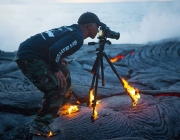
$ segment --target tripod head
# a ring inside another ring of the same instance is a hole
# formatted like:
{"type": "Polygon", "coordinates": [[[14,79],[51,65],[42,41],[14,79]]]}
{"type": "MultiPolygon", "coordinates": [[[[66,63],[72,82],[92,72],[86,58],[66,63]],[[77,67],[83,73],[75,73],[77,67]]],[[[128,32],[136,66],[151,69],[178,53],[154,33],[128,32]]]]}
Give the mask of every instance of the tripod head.
{"type": "Polygon", "coordinates": [[[98,33],[99,36],[97,37],[99,40],[99,42],[98,43],[94,42],[89,42],[88,45],[92,45],[99,44],[99,48],[101,48],[100,51],[101,49],[104,50],[104,47],[106,43],[110,45],[111,45],[111,42],[108,40],[106,39],[109,38],[118,40],[120,37],[120,33],[119,32],[111,31],[110,28],[105,25],[105,26],[102,27],[101,25],[99,32],[98,33]]]}
{"type": "Polygon", "coordinates": [[[96,49],[96,51],[103,51],[104,49],[105,44],[107,44],[111,45],[111,42],[108,40],[106,39],[108,38],[100,36],[96,38],[100,39],[99,40],[99,42],[88,42],[88,45],[94,45],[99,44],[99,48],[96,49]]]}

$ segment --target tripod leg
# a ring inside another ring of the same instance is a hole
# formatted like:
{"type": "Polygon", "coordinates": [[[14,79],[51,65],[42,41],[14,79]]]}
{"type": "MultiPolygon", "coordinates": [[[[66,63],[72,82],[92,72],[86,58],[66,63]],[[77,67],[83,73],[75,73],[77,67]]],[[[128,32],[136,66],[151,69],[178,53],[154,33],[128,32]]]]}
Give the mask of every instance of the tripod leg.
{"type": "Polygon", "coordinates": [[[96,76],[97,78],[99,74],[96,73],[99,71],[99,67],[98,69],[99,65],[99,61],[100,61],[99,57],[97,57],[93,66],[93,70],[92,68],[93,74],[93,78],[91,84],[91,86],[89,90],[89,96],[87,102],[87,106],[89,106],[90,107],[92,103],[91,99],[90,101],[90,96],[93,89],[94,89],[94,85],[96,78],[96,76]]]}
{"type": "Polygon", "coordinates": [[[106,59],[113,71],[115,73],[119,80],[122,85],[124,85],[124,84],[121,77],[119,75],[117,71],[112,63],[109,59],[107,55],[105,54],[107,53],[103,53],[103,55],[106,59]]]}
{"type": "Polygon", "coordinates": [[[91,107],[92,103],[92,99],[91,101],[90,97],[92,93],[90,93],[94,91],[92,91],[94,88],[94,84],[96,77],[96,73],[97,75],[96,71],[93,75],[93,77],[90,89],[89,90],[89,95],[87,101],[87,106],[91,107]]]}
{"type": "Polygon", "coordinates": [[[102,86],[105,86],[104,74],[103,61],[103,57],[101,57],[101,70],[102,82],[102,86]]]}
{"type": "Polygon", "coordinates": [[[98,115],[96,109],[97,96],[98,86],[99,75],[100,63],[99,64],[97,68],[96,79],[95,83],[95,87],[94,98],[92,108],[93,106],[93,115],[91,116],[91,120],[94,121],[98,118],[98,115]]]}

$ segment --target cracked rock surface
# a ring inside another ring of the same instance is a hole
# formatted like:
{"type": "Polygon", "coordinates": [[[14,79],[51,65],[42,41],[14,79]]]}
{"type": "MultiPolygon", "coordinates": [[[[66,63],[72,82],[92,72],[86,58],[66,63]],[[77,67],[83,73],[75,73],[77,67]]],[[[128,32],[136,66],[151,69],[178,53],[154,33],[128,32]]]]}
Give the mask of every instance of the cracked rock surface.
{"type": "Polygon", "coordinates": [[[180,41],[173,39],[175,40],[167,40],[145,44],[126,44],[106,45],[104,50],[110,59],[119,55],[123,56],[118,61],[113,64],[119,75],[127,80],[131,86],[139,89],[141,97],[136,106],[132,106],[132,102],[130,98],[127,94],[116,76],[105,59],[104,60],[104,64],[105,86],[101,86],[101,74],[99,78],[98,97],[101,101],[97,108],[99,117],[95,122],[91,122],[92,108],[86,106],[89,90],[93,76],[90,72],[96,58],[96,51],[97,46],[90,47],[85,45],[76,53],[66,58],[68,62],[68,66],[71,72],[72,86],[76,99],[81,102],[81,110],[76,113],[61,116],[56,118],[52,125],[61,129],[61,134],[51,138],[42,137],[29,135],[28,130],[28,124],[32,121],[34,116],[41,105],[41,101],[43,94],[34,87],[31,83],[21,72],[13,60],[16,52],[0,52],[0,120],[0,139],[14,140],[18,139],[25,140],[29,139],[38,140],[44,140],[48,139],[57,140],[61,139],[68,140],[148,140],[176,140],[180,139],[180,54],[180,41]]]}

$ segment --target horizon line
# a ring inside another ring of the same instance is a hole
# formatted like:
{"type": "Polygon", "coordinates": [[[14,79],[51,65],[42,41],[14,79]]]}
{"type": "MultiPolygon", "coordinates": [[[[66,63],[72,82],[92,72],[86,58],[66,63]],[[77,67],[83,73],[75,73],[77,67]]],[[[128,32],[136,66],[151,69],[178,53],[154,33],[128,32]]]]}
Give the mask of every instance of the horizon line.
{"type": "Polygon", "coordinates": [[[166,2],[170,1],[168,2],[173,1],[175,0],[121,0],[119,1],[120,0],[116,1],[118,0],[106,1],[100,0],[102,1],[93,0],[89,1],[75,0],[77,1],[71,0],[62,1],[60,0],[53,0],[59,3],[121,3],[126,2],[124,3],[129,2],[166,2]]]}

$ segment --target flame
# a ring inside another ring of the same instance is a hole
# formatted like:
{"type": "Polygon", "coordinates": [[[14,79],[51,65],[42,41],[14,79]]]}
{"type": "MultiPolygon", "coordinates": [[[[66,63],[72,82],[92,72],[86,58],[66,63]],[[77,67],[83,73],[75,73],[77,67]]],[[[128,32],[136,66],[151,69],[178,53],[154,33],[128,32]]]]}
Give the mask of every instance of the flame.
{"type": "Polygon", "coordinates": [[[92,118],[93,121],[97,119],[98,117],[98,113],[96,107],[97,106],[95,106],[92,118]]]}
{"type": "MultiPolygon", "coordinates": [[[[51,137],[53,134],[51,130],[48,135],[47,136],[47,137],[51,137]]],[[[41,136],[41,133],[37,133],[38,136],[41,136]]]]}
{"type": "Polygon", "coordinates": [[[129,96],[131,97],[133,106],[136,106],[138,101],[140,97],[139,90],[137,89],[135,89],[131,86],[129,84],[123,77],[122,80],[122,81],[124,85],[124,87],[126,90],[129,96]]]}
{"type": "Polygon", "coordinates": [[[125,57],[122,55],[117,55],[116,57],[112,58],[110,58],[110,61],[113,63],[119,60],[119,59],[123,59],[125,57]]]}
{"type": "Polygon", "coordinates": [[[60,109],[58,112],[59,116],[70,114],[74,113],[80,110],[80,107],[77,105],[66,105],[61,108],[60,109]]]}
{"type": "Polygon", "coordinates": [[[52,131],[50,131],[48,137],[51,137],[53,135],[52,131]]]}
{"type": "MultiPolygon", "coordinates": [[[[94,89],[91,89],[89,93],[89,106],[92,107],[93,107],[94,93],[94,89]]],[[[96,106],[94,106],[93,114],[91,120],[92,118],[92,121],[96,120],[98,118],[98,114],[96,106]]],[[[101,100],[97,100],[96,103],[96,105],[100,103],[101,100]]]]}
{"type": "Polygon", "coordinates": [[[94,99],[94,93],[93,95],[94,89],[92,89],[91,91],[90,89],[89,98],[89,106],[92,106],[93,103],[92,103],[94,99]]]}
{"type": "Polygon", "coordinates": [[[78,100],[77,102],[76,100],[77,104],[81,104],[78,100]]]}
{"type": "Polygon", "coordinates": [[[68,113],[71,114],[73,112],[75,112],[79,110],[78,106],[76,105],[71,105],[68,109],[68,113]]]}
{"type": "MultiPolygon", "coordinates": [[[[94,89],[91,89],[89,95],[89,106],[92,106],[94,98],[94,94],[92,93],[94,93],[94,89]]],[[[97,99],[96,104],[100,104],[98,103],[102,100],[98,100],[97,99]]]]}
{"type": "Polygon", "coordinates": [[[37,133],[38,136],[41,136],[41,133],[37,133]]]}

